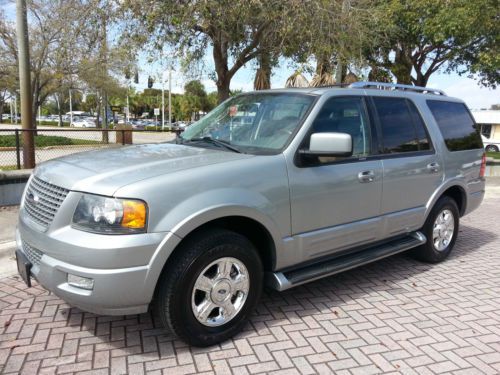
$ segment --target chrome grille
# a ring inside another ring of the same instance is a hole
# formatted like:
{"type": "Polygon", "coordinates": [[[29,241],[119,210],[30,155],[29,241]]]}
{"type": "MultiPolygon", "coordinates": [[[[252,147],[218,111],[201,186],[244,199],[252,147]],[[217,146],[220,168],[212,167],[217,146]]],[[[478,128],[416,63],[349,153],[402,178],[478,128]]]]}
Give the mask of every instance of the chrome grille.
{"type": "Polygon", "coordinates": [[[40,225],[46,230],[53,221],[54,217],[69,191],[69,190],[63,188],[46,182],[36,177],[33,177],[27,189],[24,202],[25,211],[32,220],[40,225]]]}
{"type": "Polygon", "coordinates": [[[23,250],[26,256],[30,262],[34,265],[39,265],[43,254],[41,251],[29,245],[25,242],[23,240],[22,244],[23,250]]]}

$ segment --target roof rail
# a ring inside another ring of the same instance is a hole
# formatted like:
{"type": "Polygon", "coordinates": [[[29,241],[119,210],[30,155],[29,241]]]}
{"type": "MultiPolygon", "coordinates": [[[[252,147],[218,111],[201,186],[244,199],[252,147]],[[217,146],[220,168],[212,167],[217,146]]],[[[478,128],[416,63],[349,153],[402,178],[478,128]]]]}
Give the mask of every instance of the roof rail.
{"type": "Polygon", "coordinates": [[[370,88],[382,90],[394,90],[409,91],[421,93],[426,94],[430,94],[446,96],[445,92],[441,90],[418,86],[399,84],[390,83],[374,82],[367,81],[365,82],[355,82],[350,85],[349,88],[364,88],[368,89],[370,88]]]}

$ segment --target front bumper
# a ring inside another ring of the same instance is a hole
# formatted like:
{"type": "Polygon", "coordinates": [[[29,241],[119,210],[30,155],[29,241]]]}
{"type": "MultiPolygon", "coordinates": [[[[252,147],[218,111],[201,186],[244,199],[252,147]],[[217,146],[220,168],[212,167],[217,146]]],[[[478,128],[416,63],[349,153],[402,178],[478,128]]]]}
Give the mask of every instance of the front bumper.
{"type": "Polygon", "coordinates": [[[16,236],[17,248],[22,251],[33,264],[31,274],[42,286],[72,305],[84,310],[98,314],[115,315],[135,314],[145,312],[152,299],[156,283],[162,266],[158,267],[158,261],[165,260],[172,248],[165,254],[167,239],[172,237],[172,233],[149,233],[137,235],[121,236],[100,235],[79,231],[68,226],[44,233],[39,232],[24,221],[21,213],[16,236]],[[94,279],[93,290],[88,290],[73,286],[68,283],[68,274],[94,279]]]}

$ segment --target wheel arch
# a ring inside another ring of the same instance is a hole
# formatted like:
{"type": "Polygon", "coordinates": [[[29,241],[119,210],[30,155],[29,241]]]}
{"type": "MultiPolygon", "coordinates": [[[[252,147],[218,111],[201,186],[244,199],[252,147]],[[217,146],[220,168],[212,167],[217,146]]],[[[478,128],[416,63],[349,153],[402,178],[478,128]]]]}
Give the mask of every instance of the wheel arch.
{"type": "Polygon", "coordinates": [[[461,217],[465,213],[466,205],[466,200],[467,200],[465,191],[462,187],[458,185],[455,185],[450,187],[441,194],[441,196],[447,196],[453,199],[456,203],[458,207],[460,215],[461,217]]]}
{"type": "Polygon", "coordinates": [[[457,204],[459,211],[461,217],[465,214],[467,206],[467,196],[466,189],[462,182],[457,180],[452,180],[445,184],[440,187],[433,195],[426,206],[425,218],[426,220],[430,212],[438,200],[443,196],[447,196],[455,200],[457,204]]]}
{"type": "Polygon", "coordinates": [[[211,209],[192,217],[184,222],[167,234],[150,261],[150,268],[147,276],[145,293],[149,293],[152,299],[161,275],[174,255],[181,249],[184,242],[200,231],[215,227],[231,230],[248,238],[254,245],[263,263],[264,271],[269,271],[273,270],[276,264],[276,257],[280,250],[280,246],[283,246],[276,227],[272,225],[272,220],[261,213],[253,210],[244,210],[240,207],[229,207],[225,206],[211,209]]]}

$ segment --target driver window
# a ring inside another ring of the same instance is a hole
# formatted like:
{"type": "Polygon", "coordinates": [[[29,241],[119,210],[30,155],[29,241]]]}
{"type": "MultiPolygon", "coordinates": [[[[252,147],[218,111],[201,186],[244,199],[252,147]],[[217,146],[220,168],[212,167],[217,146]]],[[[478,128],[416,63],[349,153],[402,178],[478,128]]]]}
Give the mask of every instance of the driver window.
{"type": "MultiPolygon", "coordinates": [[[[324,105],[312,125],[312,133],[333,132],[338,132],[350,134],[353,141],[353,158],[362,158],[371,154],[370,130],[364,105],[363,99],[359,97],[345,97],[337,98],[335,97],[328,100],[324,105]]],[[[320,163],[327,163],[339,160],[346,159],[341,157],[319,157],[320,163]]]]}

